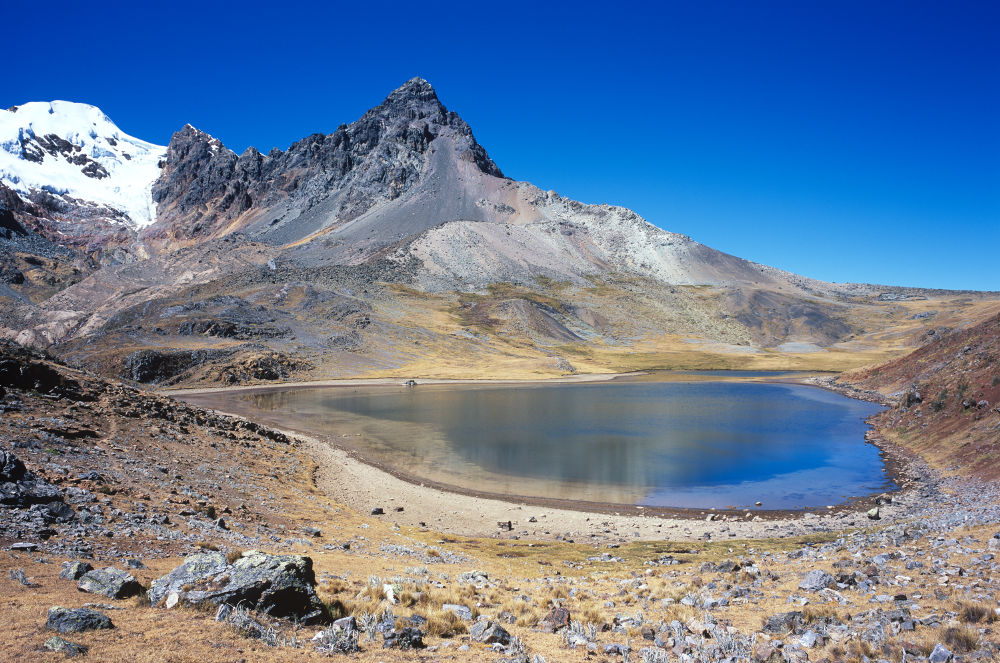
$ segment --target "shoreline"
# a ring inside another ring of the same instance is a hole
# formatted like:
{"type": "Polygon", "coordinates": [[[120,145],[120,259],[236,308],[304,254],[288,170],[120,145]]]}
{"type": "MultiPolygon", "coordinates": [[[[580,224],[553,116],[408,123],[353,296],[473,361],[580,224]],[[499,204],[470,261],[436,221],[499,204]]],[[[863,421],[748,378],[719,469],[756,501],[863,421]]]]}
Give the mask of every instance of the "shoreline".
{"type": "Polygon", "coordinates": [[[490,378],[486,379],[466,378],[431,378],[421,379],[401,377],[379,378],[351,378],[274,383],[254,385],[218,387],[165,389],[157,390],[158,394],[172,397],[216,393],[247,393],[335,387],[398,386],[404,386],[408,380],[414,379],[416,386],[425,385],[522,385],[584,383],[610,381],[618,378],[645,375],[649,371],[634,371],[623,373],[591,373],[566,375],[550,378],[490,378]]]}
{"type": "MultiPolygon", "coordinates": [[[[725,509],[653,507],[489,493],[426,480],[385,464],[332,437],[283,425],[279,421],[257,421],[300,440],[317,466],[316,485],[333,498],[363,515],[375,508],[384,508],[386,518],[401,524],[429,528],[446,533],[471,536],[524,536],[537,539],[583,536],[600,541],[656,539],[696,540],[710,538],[779,538],[861,527],[878,521],[867,520],[866,511],[878,505],[882,521],[904,518],[918,487],[937,487],[939,478],[919,458],[886,442],[872,427],[865,440],[878,448],[888,476],[897,489],[848,500],[837,505],[790,510],[758,508],[725,509]],[[558,521],[560,532],[543,526],[558,521]],[[501,530],[498,524],[510,521],[511,530],[501,530]],[[619,529],[631,530],[627,539],[619,529]],[[398,513],[392,509],[401,505],[404,509],[398,513]]],[[[179,397],[228,392],[258,392],[331,386],[400,386],[397,379],[362,379],[277,385],[173,391],[169,395],[179,397]]],[[[544,380],[429,380],[420,384],[526,384],[595,381],[646,374],[639,372],[544,380]]],[[[829,377],[795,379],[795,383],[824,388],[849,396],[829,384],[829,377]]],[[[246,420],[253,417],[213,408],[194,399],[192,403],[246,420]]]]}

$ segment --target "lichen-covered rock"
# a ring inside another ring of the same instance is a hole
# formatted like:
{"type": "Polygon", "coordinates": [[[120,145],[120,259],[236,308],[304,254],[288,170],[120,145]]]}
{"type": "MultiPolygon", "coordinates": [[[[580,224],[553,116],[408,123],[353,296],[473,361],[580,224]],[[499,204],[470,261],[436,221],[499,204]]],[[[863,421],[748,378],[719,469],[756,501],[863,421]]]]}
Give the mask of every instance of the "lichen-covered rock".
{"type": "Polygon", "coordinates": [[[47,629],[63,633],[71,633],[114,628],[112,621],[108,616],[96,611],[84,608],[72,609],[59,606],[49,608],[46,624],[47,629]]]}
{"type": "Polygon", "coordinates": [[[61,638],[57,634],[46,640],[42,646],[49,650],[70,656],[81,656],[87,653],[90,648],[84,645],[61,638]]]}
{"type": "Polygon", "coordinates": [[[81,576],[78,583],[78,588],[82,591],[98,594],[115,599],[124,599],[141,594],[143,590],[141,584],[129,573],[110,567],[100,570],[89,570],[81,576]]]}
{"type": "Polygon", "coordinates": [[[87,646],[67,640],[57,636],[53,636],[46,641],[43,646],[47,650],[65,654],[69,657],[86,654],[89,649],[87,646]]]}
{"type": "Polygon", "coordinates": [[[317,621],[324,615],[323,606],[315,592],[316,581],[311,558],[299,555],[272,555],[257,551],[248,551],[229,564],[224,555],[216,552],[192,555],[169,574],[153,581],[149,593],[151,603],[155,606],[179,600],[192,605],[204,603],[238,605],[277,617],[288,617],[309,623],[317,621]]]}

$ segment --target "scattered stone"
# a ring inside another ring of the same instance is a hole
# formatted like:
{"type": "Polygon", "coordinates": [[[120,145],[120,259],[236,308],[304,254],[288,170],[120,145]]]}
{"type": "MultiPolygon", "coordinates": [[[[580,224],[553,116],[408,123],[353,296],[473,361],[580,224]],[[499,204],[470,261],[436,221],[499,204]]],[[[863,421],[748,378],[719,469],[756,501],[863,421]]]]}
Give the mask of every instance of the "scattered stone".
{"type": "Polygon", "coordinates": [[[63,633],[71,633],[114,628],[112,621],[108,616],[96,611],[82,608],[73,609],[57,606],[49,609],[46,624],[47,629],[63,633]]]}
{"type": "Polygon", "coordinates": [[[867,517],[872,520],[880,520],[880,510],[877,506],[867,511],[867,517]]]}
{"type": "Polygon", "coordinates": [[[372,509],[371,510],[371,515],[384,515],[384,509],[380,507],[376,507],[372,509]]]}

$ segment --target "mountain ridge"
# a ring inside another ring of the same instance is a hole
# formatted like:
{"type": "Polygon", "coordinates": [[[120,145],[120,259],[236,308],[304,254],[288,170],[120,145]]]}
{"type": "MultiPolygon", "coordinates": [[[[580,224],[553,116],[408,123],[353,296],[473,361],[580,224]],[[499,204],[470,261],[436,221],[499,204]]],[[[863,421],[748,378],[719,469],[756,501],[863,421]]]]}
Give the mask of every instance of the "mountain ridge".
{"type": "Polygon", "coordinates": [[[660,367],[852,367],[910,349],[929,325],[1000,309],[989,295],[821,282],[724,253],[656,226],[624,206],[582,203],[506,177],[458,114],[447,109],[427,81],[414,77],[356,120],[328,134],[315,133],[265,155],[251,146],[238,155],[218,139],[188,124],[172,135],[148,192],[156,207],[155,221],[141,228],[69,200],[30,202],[0,181],[0,212],[5,230],[0,238],[0,335],[53,350],[74,361],[117,376],[143,375],[158,383],[264,380],[273,375],[331,377],[403,371],[447,376],[509,371],[522,375],[660,367]],[[238,367],[266,365],[256,373],[238,367]]]}

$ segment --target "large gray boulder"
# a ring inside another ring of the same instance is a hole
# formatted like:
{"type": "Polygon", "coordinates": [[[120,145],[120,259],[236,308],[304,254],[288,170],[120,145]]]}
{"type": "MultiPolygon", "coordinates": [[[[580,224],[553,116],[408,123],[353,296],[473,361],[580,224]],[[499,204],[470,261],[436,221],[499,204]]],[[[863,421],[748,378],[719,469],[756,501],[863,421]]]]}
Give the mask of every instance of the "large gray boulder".
{"type": "Polygon", "coordinates": [[[152,605],[174,605],[180,602],[195,605],[204,603],[238,605],[273,616],[293,618],[308,623],[319,621],[324,616],[324,608],[315,592],[316,581],[311,558],[299,555],[272,555],[257,551],[248,551],[230,563],[222,553],[215,552],[192,555],[169,574],[153,581],[148,594],[152,605]]]}
{"type": "Polygon", "coordinates": [[[111,620],[108,616],[96,611],[82,608],[74,609],[56,606],[49,609],[46,624],[47,629],[63,633],[71,633],[114,628],[111,620]]]}
{"type": "Polygon", "coordinates": [[[111,567],[100,570],[89,570],[81,576],[78,583],[78,588],[82,591],[98,594],[115,599],[123,599],[142,594],[143,588],[135,577],[128,573],[111,567]]]}

